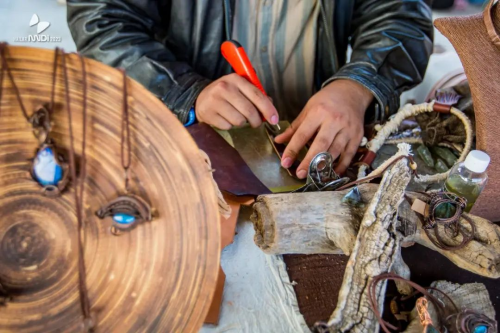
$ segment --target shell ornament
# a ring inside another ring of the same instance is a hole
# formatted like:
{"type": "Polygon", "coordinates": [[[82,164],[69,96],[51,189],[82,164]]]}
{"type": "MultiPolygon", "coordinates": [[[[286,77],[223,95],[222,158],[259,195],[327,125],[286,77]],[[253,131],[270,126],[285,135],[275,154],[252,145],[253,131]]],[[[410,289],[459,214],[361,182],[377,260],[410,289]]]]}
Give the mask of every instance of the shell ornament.
{"type": "Polygon", "coordinates": [[[123,195],[115,199],[97,211],[96,214],[100,219],[104,219],[108,217],[112,217],[113,225],[112,223],[111,232],[115,235],[119,235],[123,231],[128,231],[133,229],[139,224],[143,222],[148,222],[152,220],[152,210],[149,204],[143,198],[133,195],[123,195]]]}

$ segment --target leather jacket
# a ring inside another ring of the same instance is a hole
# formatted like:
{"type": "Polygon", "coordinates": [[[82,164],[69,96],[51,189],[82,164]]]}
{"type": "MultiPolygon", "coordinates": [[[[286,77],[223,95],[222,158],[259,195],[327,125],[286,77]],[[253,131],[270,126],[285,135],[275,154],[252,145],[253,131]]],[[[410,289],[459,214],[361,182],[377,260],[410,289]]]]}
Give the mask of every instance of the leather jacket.
{"type": "MultiPolygon", "coordinates": [[[[230,39],[232,27],[232,11],[235,0],[68,0],[67,14],[69,26],[79,52],[86,56],[115,67],[123,67],[131,77],[142,84],[163,101],[184,124],[187,120],[188,113],[200,92],[213,80],[230,73],[231,69],[221,55],[220,46],[224,40],[230,39]]],[[[321,8],[318,25],[315,76],[316,89],[336,79],[348,79],[357,81],[369,89],[375,97],[371,114],[375,121],[382,121],[399,108],[399,97],[402,92],[421,82],[432,50],[433,30],[430,8],[423,0],[320,0],[321,8]],[[353,46],[350,62],[346,64],[347,45],[353,46]]]]}

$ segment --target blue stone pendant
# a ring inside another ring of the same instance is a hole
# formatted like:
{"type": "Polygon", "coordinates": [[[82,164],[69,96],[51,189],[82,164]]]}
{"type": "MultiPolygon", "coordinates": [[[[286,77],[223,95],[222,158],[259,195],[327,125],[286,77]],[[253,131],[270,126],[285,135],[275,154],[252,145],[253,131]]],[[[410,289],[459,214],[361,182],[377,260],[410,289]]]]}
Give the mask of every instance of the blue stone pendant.
{"type": "Polygon", "coordinates": [[[36,180],[43,186],[56,186],[62,178],[63,171],[61,166],[58,161],[53,148],[46,146],[44,148],[39,150],[35,158],[33,165],[33,174],[36,180]]]}
{"type": "Polygon", "coordinates": [[[488,333],[488,327],[485,325],[479,325],[474,328],[474,332],[472,333],[488,333]]]}
{"type": "Polygon", "coordinates": [[[68,185],[68,165],[58,153],[52,141],[49,136],[51,130],[51,126],[49,108],[46,104],[38,107],[29,119],[29,123],[33,126],[33,134],[39,140],[40,145],[36,152],[30,168],[31,177],[42,187],[44,195],[53,196],[57,195],[68,185]]]}
{"type": "Polygon", "coordinates": [[[65,188],[68,182],[68,165],[64,161],[52,144],[44,143],[37,151],[31,167],[31,173],[32,177],[43,189],[44,194],[49,195],[57,195],[65,188]]]}
{"type": "Polygon", "coordinates": [[[128,231],[133,229],[138,224],[142,222],[151,221],[152,219],[152,210],[149,204],[143,198],[133,195],[124,195],[115,199],[97,211],[96,214],[100,219],[111,217],[113,222],[111,230],[114,235],[119,235],[123,231],[128,231]]]}

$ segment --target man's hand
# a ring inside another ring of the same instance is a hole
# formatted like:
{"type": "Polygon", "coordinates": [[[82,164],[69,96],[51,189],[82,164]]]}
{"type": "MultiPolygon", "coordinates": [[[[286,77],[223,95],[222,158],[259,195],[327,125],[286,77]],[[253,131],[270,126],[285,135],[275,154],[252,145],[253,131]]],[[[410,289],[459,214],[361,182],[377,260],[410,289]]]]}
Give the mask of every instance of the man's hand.
{"type": "Polygon", "coordinates": [[[196,101],[195,106],[196,115],[199,122],[203,122],[223,130],[227,130],[235,126],[241,126],[248,122],[254,129],[262,124],[261,114],[273,125],[278,123],[279,119],[278,113],[269,98],[264,95],[259,89],[245,79],[236,74],[231,74],[222,77],[209,85],[201,92],[196,101]]]}
{"type": "Polygon", "coordinates": [[[329,151],[335,160],[339,156],[341,157],[335,171],[340,174],[346,170],[355,154],[364,135],[364,118],[365,112],[373,98],[372,93],[360,84],[349,80],[336,80],[323,88],[310,99],[302,112],[286,131],[274,139],[278,143],[289,142],[282,158],[282,167],[288,168],[292,165],[300,150],[314,137],[312,144],[305,158],[297,169],[297,177],[302,178],[307,177],[307,171],[312,158],[320,152],[329,151]]]}

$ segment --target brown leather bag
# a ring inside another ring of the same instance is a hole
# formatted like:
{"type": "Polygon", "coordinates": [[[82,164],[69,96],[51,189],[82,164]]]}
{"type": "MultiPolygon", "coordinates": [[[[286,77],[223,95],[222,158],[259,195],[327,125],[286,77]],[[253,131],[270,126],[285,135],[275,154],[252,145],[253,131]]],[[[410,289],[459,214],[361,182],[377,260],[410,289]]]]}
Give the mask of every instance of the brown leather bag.
{"type": "Polygon", "coordinates": [[[491,164],[487,171],[489,178],[488,184],[473,209],[472,213],[493,221],[500,221],[500,207],[499,203],[500,195],[500,141],[499,137],[500,131],[500,37],[498,33],[500,29],[500,8],[498,1],[494,0],[487,5],[483,14],[461,17],[440,18],[435,21],[435,27],[448,38],[455,48],[463,64],[470,85],[474,106],[476,122],[476,132],[477,148],[486,152],[491,156],[491,164]]]}

